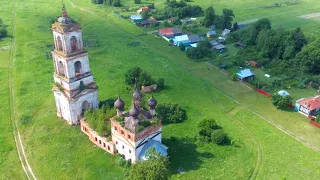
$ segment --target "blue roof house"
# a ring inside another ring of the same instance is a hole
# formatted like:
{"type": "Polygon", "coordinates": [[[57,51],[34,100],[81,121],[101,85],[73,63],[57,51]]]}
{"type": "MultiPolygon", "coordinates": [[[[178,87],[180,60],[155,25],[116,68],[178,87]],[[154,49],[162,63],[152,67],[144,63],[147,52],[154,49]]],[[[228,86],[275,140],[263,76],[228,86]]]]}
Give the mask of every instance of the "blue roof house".
{"type": "Polygon", "coordinates": [[[190,45],[190,41],[188,37],[188,35],[183,35],[179,36],[175,36],[173,39],[173,41],[174,45],[179,46],[180,46],[181,43],[183,43],[185,47],[190,45]]]}
{"type": "Polygon", "coordinates": [[[139,15],[132,15],[130,16],[130,20],[134,23],[138,23],[143,21],[143,20],[142,16],[138,14],[139,15]]]}
{"type": "Polygon", "coordinates": [[[217,35],[217,34],[215,30],[211,30],[213,31],[208,31],[207,33],[207,37],[210,38],[217,35]]]}
{"type": "Polygon", "coordinates": [[[167,154],[168,147],[166,147],[166,146],[162,144],[158,141],[152,139],[148,139],[148,140],[143,147],[140,152],[138,156],[139,160],[146,160],[149,158],[146,155],[147,150],[152,147],[155,147],[156,151],[165,156],[168,156],[168,152],[167,154]]]}
{"type": "Polygon", "coordinates": [[[289,96],[290,95],[287,91],[283,90],[280,90],[277,94],[281,96],[289,96]]]}
{"type": "Polygon", "coordinates": [[[252,73],[250,69],[243,69],[241,70],[237,73],[236,74],[240,80],[245,80],[254,78],[254,74],[252,73]]]}

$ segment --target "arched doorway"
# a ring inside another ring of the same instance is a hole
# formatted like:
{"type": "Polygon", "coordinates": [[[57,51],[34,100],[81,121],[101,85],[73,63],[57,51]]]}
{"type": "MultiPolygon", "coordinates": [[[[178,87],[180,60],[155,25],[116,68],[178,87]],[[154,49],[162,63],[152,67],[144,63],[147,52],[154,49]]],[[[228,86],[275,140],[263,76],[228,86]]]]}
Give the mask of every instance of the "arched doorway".
{"type": "Polygon", "coordinates": [[[59,75],[65,76],[65,69],[63,64],[60,60],[59,62],[58,65],[58,71],[59,75]]]}
{"type": "Polygon", "coordinates": [[[72,36],[70,40],[71,47],[71,51],[73,52],[77,50],[77,40],[75,36],[72,36]]]}
{"type": "Polygon", "coordinates": [[[82,66],[81,68],[81,63],[82,62],[79,61],[75,62],[74,66],[75,72],[75,76],[77,76],[81,74],[81,70],[82,66]]]}
{"type": "Polygon", "coordinates": [[[86,110],[89,109],[89,103],[86,101],[85,100],[82,104],[82,105],[81,109],[82,107],[81,112],[81,116],[83,116],[86,110]]]}
{"type": "Polygon", "coordinates": [[[62,41],[59,35],[56,39],[56,43],[57,47],[56,47],[58,51],[62,51],[62,41]]]}

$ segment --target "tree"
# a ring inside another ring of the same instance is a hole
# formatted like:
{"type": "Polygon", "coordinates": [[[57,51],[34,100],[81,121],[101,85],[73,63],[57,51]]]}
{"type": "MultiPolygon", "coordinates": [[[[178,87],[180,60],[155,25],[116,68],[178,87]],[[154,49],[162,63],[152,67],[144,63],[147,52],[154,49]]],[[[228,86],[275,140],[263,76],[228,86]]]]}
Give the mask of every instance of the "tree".
{"type": "Polygon", "coordinates": [[[204,119],[201,121],[200,121],[198,125],[198,130],[199,128],[197,139],[201,142],[207,143],[212,142],[213,142],[219,145],[227,145],[230,143],[230,139],[227,135],[222,129],[221,127],[217,125],[216,121],[214,119],[210,118],[211,119],[204,119]]]}
{"type": "Polygon", "coordinates": [[[232,23],[233,19],[235,16],[232,10],[230,9],[223,9],[222,16],[223,28],[231,29],[232,27],[232,23]]]}
{"type": "Polygon", "coordinates": [[[167,157],[162,155],[158,152],[156,151],[155,147],[152,147],[147,150],[146,154],[147,160],[143,161],[139,161],[132,165],[129,172],[128,180],[168,180],[171,174],[169,168],[169,161],[167,157]]]}
{"type": "Polygon", "coordinates": [[[157,90],[159,90],[159,91],[164,89],[165,87],[165,80],[163,78],[159,78],[156,84],[157,84],[157,90]]]}
{"type": "Polygon", "coordinates": [[[219,130],[212,131],[211,138],[212,142],[213,142],[219,145],[228,145],[230,142],[230,140],[227,135],[222,129],[217,129],[219,130]]]}
{"type": "Polygon", "coordinates": [[[203,120],[199,122],[198,126],[199,130],[199,134],[203,136],[211,136],[212,130],[216,130],[221,128],[217,125],[217,124],[215,120],[216,119],[209,118],[211,119],[203,119],[203,120]]]}
{"type": "Polygon", "coordinates": [[[212,6],[208,7],[205,11],[204,21],[203,19],[204,26],[208,27],[214,24],[215,18],[215,14],[214,10],[212,6]]]}
{"type": "Polygon", "coordinates": [[[235,31],[237,31],[239,28],[239,26],[237,22],[235,22],[232,26],[232,30],[235,31]]]}
{"type": "Polygon", "coordinates": [[[297,66],[303,68],[300,70],[316,75],[320,74],[320,39],[317,40],[309,44],[302,49],[296,56],[299,61],[296,63],[298,63],[297,66]]]}
{"type": "Polygon", "coordinates": [[[315,121],[320,124],[320,115],[319,113],[316,117],[315,121]]]}
{"type": "Polygon", "coordinates": [[[180,123],[187,119],[187,117],[186,110],[182,108],[177,104],[161,104],[157,106],[156,109],[158,115],[163,118],[163,122],[166,123],[180,123]]]}
{"type": "Polygon", "coordinates": [[[91,0],[92,3],[97,4],[103,4],[104,0],[91,0]]]}
{"type": "Polygon", "coordinates": [[[106,4],[111,6],[113,1],[114,0],[105,0],[104,4],[106,4]]]}
{"type": "Polygon", "coordinates": [[[150,15],[149,16],[149,11],[145,10],[141,12],[141,15],[143,19],[149,19],[150,15]]]}
{"type": "Polygon", "coordinates": [[[120,0],[113,0],[112,5],[112,6],[116,7],[120,7],[121,5],[120,0]]]}
{"type": "Polygon", "coordinates": [[[141,0],[134,0],[134,3],[137,4],[141,4],[141,0]]]}
{"type": "Polygon", "coordinates": [[[134,85],[135,84],[137,80],[139,80],[141,75],[143,71],[140,67],[135,67],[130,69],[129,69],[125,75],[125,80],[126,84],[130,85],[134,85]]]}
{"type": "Polygon", "coordinates": [[[292,97],[289,95],[285,96],[281,96],[277,94],[274,94],[272,97],[272,102],[275,107],[276,105],[276,108],[281,109],[285,108],[286,107],[290,104],[291,106],[292,102],[292,97]]]}

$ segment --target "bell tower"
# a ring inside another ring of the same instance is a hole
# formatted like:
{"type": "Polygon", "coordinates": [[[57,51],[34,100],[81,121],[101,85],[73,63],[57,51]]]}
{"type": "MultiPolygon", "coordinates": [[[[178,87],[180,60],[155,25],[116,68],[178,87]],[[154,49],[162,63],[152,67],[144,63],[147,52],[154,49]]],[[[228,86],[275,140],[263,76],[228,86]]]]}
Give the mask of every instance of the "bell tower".
{"type": "Polygon", "coordinates": [[[94,80],[94,78],[90,70],[88,54],[83,48],[82,33],[80,25],[69,18],[65,7],[63,4],[62,11],[62,16],[58,18],[52,26],[53,35],[55,48],[52,52],[54,67],[54,84],[53,89],[57,111],[57,116],[67,121],[70,125],[78,124],[84,113],[89,108],[98,108],[98,97],[97,92],[98,88],[94,80]]]}

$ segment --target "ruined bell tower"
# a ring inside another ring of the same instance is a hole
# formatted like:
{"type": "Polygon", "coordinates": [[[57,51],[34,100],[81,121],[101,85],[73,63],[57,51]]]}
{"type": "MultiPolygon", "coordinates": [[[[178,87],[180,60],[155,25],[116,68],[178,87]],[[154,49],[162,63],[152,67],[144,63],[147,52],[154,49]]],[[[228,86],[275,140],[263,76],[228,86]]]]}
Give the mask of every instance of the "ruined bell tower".
{"type": "Polygon", "coordinates": [[[79,124],[79,120],[83,117],[84,112],[89,108],[98,108],[98,97],[97,92],[98,88],[90,71],[88,53],[83,48],[82,33],[81,26],[68,17],[67,10],[63,4],[62,11],[62,16],[58,18],[52,26],[53,35],[55,48],[52,52],[54,67],[54,84],[53,89],[57,111],[57,116],[67,121],[72,125],[79,124]]]}

